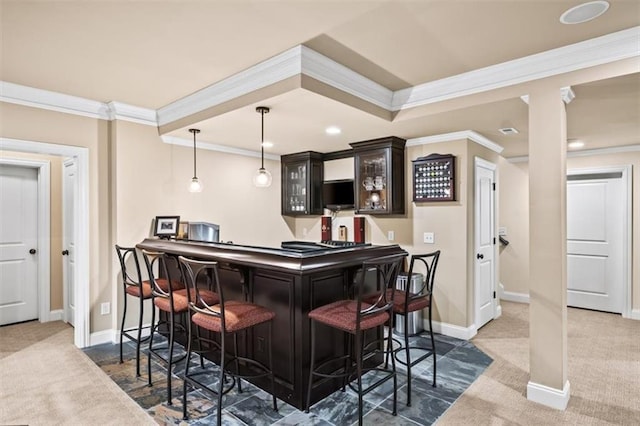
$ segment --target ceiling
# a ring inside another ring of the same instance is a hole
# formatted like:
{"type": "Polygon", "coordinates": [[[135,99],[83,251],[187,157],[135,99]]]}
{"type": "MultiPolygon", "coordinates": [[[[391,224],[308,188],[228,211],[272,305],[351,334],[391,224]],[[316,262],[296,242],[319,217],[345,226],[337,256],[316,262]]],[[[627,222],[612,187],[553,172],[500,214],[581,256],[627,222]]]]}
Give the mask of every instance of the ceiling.
{"type": "MultiPolygon", "coordinates": [[[[309,1],[11,1],[1,0],[1,23],[0,80],[104,102],[114,101],[156,110],[299,45],[304,45],[391,90],[399,90],[557,48],[640,25],[640,1],[610,0],[610,9],[598,19],[580,25],[564,25],[559,22],[560,13],[581,2],[572,0],[541,0],[309,1]]],[[[348,148],[351,142],[392,135],[409,139],[470,129],[505,147],[504,157],[527,155],[528,106],[519,97],[433,114],[418,114],[413,118],[390,121],[300,86],[279,95],[267,95],[210,118],[192,121],[168,134],[189,140],[188,127],[200,127],[199,141],[258,151],[261,121],[254,107],[264,104],[272,109],[265,119],[265,136],[275,145],[267,150],[275,155],[307,150],[329,152],[348,148]],[[342,134],[328,137],[323,130],[330,125],[340,126],[342,134]],[[521,133],[506,137],[497,131],[503,127],[516,127],[521,133]]],[[[640,73],[573,86],[576,97],[567,107],[568,137],[585,140],[585,149],[636,144],[640,142],[640,73]]]]}

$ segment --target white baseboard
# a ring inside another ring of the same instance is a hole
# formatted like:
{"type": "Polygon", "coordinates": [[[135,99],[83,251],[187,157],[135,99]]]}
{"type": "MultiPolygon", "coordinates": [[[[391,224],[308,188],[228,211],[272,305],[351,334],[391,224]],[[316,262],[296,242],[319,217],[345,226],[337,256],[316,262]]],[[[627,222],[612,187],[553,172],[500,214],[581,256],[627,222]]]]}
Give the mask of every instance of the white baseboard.
{"type": "Polygon", "coordinates": [[[98,332],[92,333],[91,332],[89,340],[89,346],[93,346],[106,343],[113,343],[113,330],[106,330],[98,332]]]}
{"type": "MultiPolygon", "coordinates": [[[[92,346],[106,343],[119,344],[120,329],[115,330],[111,329],[98,332],[91,333],[90,340],[90,346],[92,346]]],[[[149,323],[142,326],[147,328],[142,329],[142,338],[146,337],[150,334],[149,323]]],[[[131,340],[123,335],[123,344],[131,340]]]]}
{"type": "Polygon", "coordinates": [[[61,310],[54,310],[50,311],[48,321],[63,321],[64,314],[64,310],[60,309],[61,310]]]}
{"type": "Polygon", "coordinates": [[[502,309],[501,305],[498,304],[496,307],[496,312],[494,318],[495,319],[499,318],[502,314],[502,309]]]}
{"type": "MultiPolygon", "coordinates": [[[[464,327],[436,321],[432,321],[433,325],[433,332],[464,340],[469,340],[474,337],[477,333],[477,327],[473,324],[468,327],[464,327]]],[[[428,321],[424,320],[424,328],[428,330],[428,321]]]]}
{"type": "Polygon", "coordinates": [[[564,383],[564,388],[560,390],[536,383],[529,381],[527,385],[527,399],[534,402],[559,410],[565,410],[570,398],[570,384],[568,380],[564,383]]]}
{"type": "Polygon", "coordinates": [[[513,292],[503,291],[501,297],[502,300],[520,303],[530,304],[530,298],[529,294],[523,293],[519,293],[513,292]]]}
{"type": "Polygon", "coordinates": [[[632,309],[630,319],[639,320],[640,320],[640,309],[632,309]]]}

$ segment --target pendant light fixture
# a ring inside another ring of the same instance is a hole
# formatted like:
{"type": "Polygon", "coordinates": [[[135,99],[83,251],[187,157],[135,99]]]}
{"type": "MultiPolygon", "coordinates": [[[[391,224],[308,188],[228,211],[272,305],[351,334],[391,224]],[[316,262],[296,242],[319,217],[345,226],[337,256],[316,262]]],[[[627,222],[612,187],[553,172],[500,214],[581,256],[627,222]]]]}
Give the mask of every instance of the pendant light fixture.
{"type": "Polygon", "coordinates": [[[269,113],[270,109],[268,107],[260,106],[256,108],[256,112],[259,112],[261,115],[261,167],[258,169],[253,178],[253,182],[256,187],[269,187],[272,181],[272,177],[269,171],[264,168],[264,114],[269,113]]]}
{"type": "Polygon", "coordinates": [[[196,136],[201,130],[193,128],[188,130],[193,134],[193,176],[189,186],[189,192],[202,192],[202,185],[197,176],[196,169],[196,136]]]}

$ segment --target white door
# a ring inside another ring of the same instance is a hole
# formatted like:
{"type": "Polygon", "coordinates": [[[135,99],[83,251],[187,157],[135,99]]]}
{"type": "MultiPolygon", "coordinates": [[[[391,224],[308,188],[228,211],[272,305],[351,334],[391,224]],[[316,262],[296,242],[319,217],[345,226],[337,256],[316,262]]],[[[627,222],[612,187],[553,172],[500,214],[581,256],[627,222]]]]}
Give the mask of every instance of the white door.
{"type": "Polygon", "coordinates": [[[0,325],[36,319],[38,318],[38,255],[37,251],[38,235],[38,182],[37,169],[6,165],[0,165],[0,325]]]}
{"type": "Polygon", "coordinates": [[[75,267],[75,211],[75,204],[77,197],[77,166],[74,158],[64,161],[63,188],[63,291],[64,315],[65,321],[74,326],[75,310],[75,279],[74,275],[75,267]]]}
{"type": "Polygon", "coordinates": [[[486,161],[476,158],[475,163],[475,281],[475,321],[476,327],[480,328],[495,317],[495,234],[494,230],[495,216],[495,165],[486,161]]]}
{"type": "Polygon", "coordinates": [[[614,172],[606,174],[568,175],[567,186],[567,304],[571,306],[617,313],[622,313],[624,302],[624,278],[623,253],[624,207],[626,203],[622,174],[614,172]]]}

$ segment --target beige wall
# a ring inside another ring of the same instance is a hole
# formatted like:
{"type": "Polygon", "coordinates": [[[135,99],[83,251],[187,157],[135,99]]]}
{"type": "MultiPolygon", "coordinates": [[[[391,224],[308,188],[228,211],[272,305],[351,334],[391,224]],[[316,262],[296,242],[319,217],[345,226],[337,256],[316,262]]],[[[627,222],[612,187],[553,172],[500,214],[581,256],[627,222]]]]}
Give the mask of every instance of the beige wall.
{"type": "MultiPolygon", "coordinates": [[[[127,122],[119,121],[113,123],[112,142],[114,186],[112,195],[114,236],[114,243],[125,246],[134,245],[150,235],[152,219],[158,215],[179,215],[182,221],[204,221],[220,225],[220,239],[240,244],[279,247],[281,242],[294,237],[286,221],[280,214],[280,162],[265,160],[265,167],[272,173],[273,182],[270,188],[255,188],[251,178],[260,165],[260,159],[197,149],[197,174],[203,185],[202,193],[188,193],[187,188],[193,174],[193,148],[162,143],[156,128],[127,122]]],[[[121,274],[115,251],[112,259],[113,281],[117,286],[117,299],[122,301],[121,274]]],[[[137,315],[137,306],[131,306],[126,318],[132,326],[137,315]]],[[[199,137],[206,140],[208,135],[200,133],[199,137]]],[[[121,309],[117,312],[120,319],[121,309]]]]}
{"type": "Polygon", "coordinates": [[[58,310],[63,309],[63,284],[62,269],[63,259],[61,254],[62,248],[62,162],[61,157],[0,150],[0,158],[11,159],[24,159],[46,161],[50,162],[50,236],[50,310],[58,310]]]}
{"type": "MultiPolygon", "coordinates": [[[[501,250],[501,267],[500,271],[501,281],[506,291],[525,294],[529,294],[529,234],[528,163],[510,163],[503,159],[500,164],[501,184],[500,192],[500,226],[507,226],[509,246],[501,250]]],[[[590,167],[633,165],[632,197],[632,309],[636,310],[640,309],[640,158],[640,152],[628,152],[624,153],[573,157],[567,158],[567,170],[590,167]]]]}

